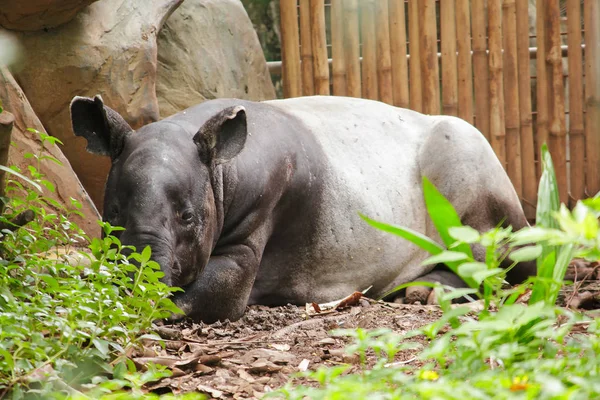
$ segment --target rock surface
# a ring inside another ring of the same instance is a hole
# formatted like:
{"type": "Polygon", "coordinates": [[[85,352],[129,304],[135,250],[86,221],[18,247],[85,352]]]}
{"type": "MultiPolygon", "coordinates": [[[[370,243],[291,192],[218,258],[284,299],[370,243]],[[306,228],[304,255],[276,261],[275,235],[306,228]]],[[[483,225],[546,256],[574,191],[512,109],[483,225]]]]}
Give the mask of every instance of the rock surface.
{"type": "Polygon", "coordinates": [[[170,16],[158,36],[158,76],[156,89],[161,117],[165,117],[207,99],[230,97],[255,100],[275,99],[275,93],[258,37],[240,0],[185,0],[183,4],[170,16]]]}
{"type": "Polygon", "coordinates": [[[97,0],[0,0],[0,26],[7,29],[25,31],[32,31],[59,26],[73,19],[78,12],[97,0]]]}
{"type": "Polygon", "coordinates": [[[93,203],[77,177],[71,168],[70,164],[57,146],[44,145],[35,133],[29,132],[27,128],[32,128],[44,133],[44,128],[34,112],[24,94],[10,73],[6,68],[0,67],[0,96],[4,109],[12,113],[15,119],[12,134],[12,140],[15,145],[10,147],[8,165],[17,165],[22,171],[27,171],[27,166],[32,162],[22,157],[26,153],[38,154],[40,152],[45,156],[52,156],[61,162],[62,166],[46,160],[41,162],[41,171],[45,176],[56,188],[54,193],[44,189],[44,195],[52,198],[67,208],[72,210],[70,198],[78,200],[82,205],[83,218],[74,216],[72,220],[90,236],[98,236],[99,228],[96,222],[100,217],[93,203]]]}
{"type": "Polygon", "coordinates": [[[92,4],[80,12],[72,21],[48,31],[19,32],[20,46],[25,49],[24,59],[14,73],[37,114],[49,133],[61,139],[64,144],[63,151],[98,209],[102,211],[104,186],[110,165],[108,158],[91,155],[85,151],[85,139],[74,137],[70,123],[69,104],[74,95],[91,97],[100,93],[107,105],[119,112],[135,129],[208,98],[221,97],[238,97],[257,100],[274,98],[275,94],[259,42],[240,0],[157,0],[150,2],[139,0],[101,0],[92,4]]]}
{"type": "Polygon", "coordinates": [[[15,74],[34,109],[49,133],[61,139],[64,144],[63,151],[98,209],[102,209],[104,186],[110,164],[109,158],[91,155],[85,151],[86,141],[75,137],[72,131],[68,106],[74,95],[91,96],[101,94],[105,102],[117,111],[135,128],[158,119],[158,104],[155,91],[157,53],[156,36],[164,21],[183,0],[156,0],[151,2],[123,0],[103,0],[94,3],[82,11],[70,22],[50,31],[20,33],[21,44],[26,51],[26,62],[15,74]]]}

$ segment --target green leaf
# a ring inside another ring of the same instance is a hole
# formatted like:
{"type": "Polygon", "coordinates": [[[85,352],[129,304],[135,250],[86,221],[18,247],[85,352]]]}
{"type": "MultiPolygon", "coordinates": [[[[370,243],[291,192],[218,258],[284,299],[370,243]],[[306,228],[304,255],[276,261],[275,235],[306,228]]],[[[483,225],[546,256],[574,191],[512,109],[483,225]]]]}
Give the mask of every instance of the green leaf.
{"type": "Polygon", "coordinates": [[[23,180],[32,186],[37,190],[42,193],[42,187],[30,179],[20,173],[13,170],[12,169],[2,165],[0,165],[0,170],[7,172],[16,176],[23,180]]]}
{"type": "MultiPolygon", "coordinates": [[[[448,230],[452,227],[459,227],[463,226],[459,216],[453,206],[424,175],[423,180],[423,187],[425,202],[428,212],[442,240],[448,248],[456,241],[450,235],[448,230]]],[[[457,250],[462,252],[473,258],[472,250],[465,242],[455,247],[457,250]]]]}
{"type": "Polygon", "coordinates": [[[512,261],[517,262],[531,261],[537,259],[542,253],[543,247],[540,245],[536,245],[532,246],[529,246],[518,249],[512,252],[509,257],[512,261]]]}
{"type": "Polygon", "coordinates": [[[379,222],[359,213],[360,217],[370,225],[381,230],[398,236],[408,240],[431,254],[438,254],[445,250],[442,246],[430,238],[412,229],[379,222]]]}
{"type": "Polygon", "coordinates": [[[462,242],[467,243],[475,243],[479,241],[481,236],[479,232],[473,228],[469,226],[459,226],[457,227],[450,227],[448,230],[449,235],[453,238],[462,242]]]}
{"type": "Polygon", "coordinates": [[[445,251],[425,259],[420,265],[428,265],[433,264],[453,262],[467,260],[468,256],[462,252],[450,251],[445,251]]]}
{"type": "Polygon", "coordinates": [[[109,342],[105,340],[97,338],[93,338],[92,342],[96,348],[102,354],[106,356],[108,354],[109,348],[109,342]]]}

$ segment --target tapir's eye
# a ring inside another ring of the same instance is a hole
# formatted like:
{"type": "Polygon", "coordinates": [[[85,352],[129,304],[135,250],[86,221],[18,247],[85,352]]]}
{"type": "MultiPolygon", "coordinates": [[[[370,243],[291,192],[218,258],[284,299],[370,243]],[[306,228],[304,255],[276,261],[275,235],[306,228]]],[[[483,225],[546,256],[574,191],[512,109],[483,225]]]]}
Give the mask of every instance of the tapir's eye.
{"type": "Polygon", "coordinates": [[[189,210],[185,210],[181,215],[181,219],[186,222],[189,222],[193,219],[193,215],[192,211],[189,210]]]}

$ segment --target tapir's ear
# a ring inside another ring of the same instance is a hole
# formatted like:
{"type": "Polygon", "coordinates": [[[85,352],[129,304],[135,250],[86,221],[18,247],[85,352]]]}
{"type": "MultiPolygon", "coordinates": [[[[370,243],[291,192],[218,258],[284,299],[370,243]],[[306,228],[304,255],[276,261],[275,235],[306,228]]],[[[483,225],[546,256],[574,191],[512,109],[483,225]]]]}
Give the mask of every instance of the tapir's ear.
{"type": "Polygon", "coordinates": [[[75,135],[84,137],[87,141],[87,149],[90,153],[109,156],[114,160],[122,152],[125,136],[134,131],[129,124],[115,111],[104,105],[103,101],[100,95],[96,95],[93,99],[89,98],[76,96],[72,101],[70,106],[72,125],[75,135]]]}
{"type": "Polygon", "coordinates": [[[223,110],[209,119],[200,129],[196,134],[193,139],[198,149],[202,161],[208,165],[212,163],[219,164],[226,162],[230,160],[240,153],[244,146],[247,138],[247,125],[245,109],[243,106],[233,106],[223,110]]]}

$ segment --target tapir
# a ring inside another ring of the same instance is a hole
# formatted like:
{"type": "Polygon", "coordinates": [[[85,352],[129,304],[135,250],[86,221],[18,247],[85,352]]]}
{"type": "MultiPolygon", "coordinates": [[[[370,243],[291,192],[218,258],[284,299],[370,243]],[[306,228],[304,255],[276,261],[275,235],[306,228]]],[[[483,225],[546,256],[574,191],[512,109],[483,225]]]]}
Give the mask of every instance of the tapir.
{"type": "MultiPolygon", "coordinates": [[[[134,131],[123,117],[103,103],[101,96],[90,98],[76,96],[70,106],[74,134],[87,140],[87,151],[111,157],[111,167],[105,187],[103,220],[125,228],[120,235],[121,242],[141,249],[150,244],[153,258],[161,267],[164,283],[184,289],[173,300],[188,317],[205,322],[240,319],[248,304],[279,305],[331,301],[368,288],[370,297],[377,297],[400,284],[416,280],[439,280],[451,272],[434,270],[434,265],[421,265],[428,254],[410,242],[371,227],[360,217],[361,213],[379,221],[408,227],[441,242],[424,204],[422,177],[427,177],[454,206],[463,223],[484,232],[502,223],[516,231],[528,225],[515,189],[485,137],[474,126],[456,117],[427,115],[371,100],[330,96],[314,96],[257,102],[234,99],[209,100],[134,131]]],[[[511,283],[521,282],[536,272],[533,263],[522,263],[511,269],[506,278],[511,283]]],[[[484,260],[484,248],[473,247],[476,258],[484,260]]]]}

